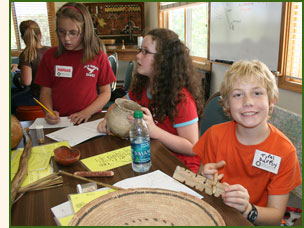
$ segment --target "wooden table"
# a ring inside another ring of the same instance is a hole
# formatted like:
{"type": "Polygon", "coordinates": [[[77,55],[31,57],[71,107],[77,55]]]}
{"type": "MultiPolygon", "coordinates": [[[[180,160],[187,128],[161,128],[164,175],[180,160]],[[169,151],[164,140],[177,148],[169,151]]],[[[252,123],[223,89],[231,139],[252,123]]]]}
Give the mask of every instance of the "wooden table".
{"type": "MultiPolygon", "coordinates": [[[[82,181],[68,176],[63,176],[63,186],[58,187],[46,190],[25,193],[12,207],[11,212],[11,225],[16,226],[52,226],[56,225],[51,209],[51,208],[60,204],[68,200],[68,194],[77,193],[76,185],[86,183],[82,181]]],[[[101,136],[89,140],[73,147],[79,149],[81,152],[81,159],[82,159],[110,151],[130,145],[129,140],[124,140],[114,136],[101,136]]],[[[179,160],[164,146],[158,140],[151,140],[151,145],[152,165],[150,171],[160,170],[170,176],[172,176],[177,165],[185,167],[183,163],[179,160]]],[[[242,217],[238,211],[225,205],[220,198],[216,198],[199,191],[197,192],[204,196],[203,200],[215,208],[222,216],[227,226],[247,226],[252,224],[242,217]]],[[[112,185],[121,180],[139,175],[132,170],[131,164],[113,169],[116,174],[112,177],[104,177],[92,178],[98,181],[112,185]]],[[[59,169],[72,173],[76,171],[84,171],[85,169],[79,162],[69,167],[65,167],[58,165],[59,169]]],[[[35,132],[31,130],[30,133],[31,133],[34,145],[37,145],[35,132]]],[[[45,129],[45,134],[50,133],[56,129],[45,129]]],[[[22,123],[23,126],[28,126],[32,123],[28,121],[22,123]]],[[[52,143],[54,141],[46,137],[46,143],[52,143]]],[[[91,119],[96,119],[102,117],[98,114],[91,119]]],[[[19,146],[22,146],[22,142],[19,146]]]]}

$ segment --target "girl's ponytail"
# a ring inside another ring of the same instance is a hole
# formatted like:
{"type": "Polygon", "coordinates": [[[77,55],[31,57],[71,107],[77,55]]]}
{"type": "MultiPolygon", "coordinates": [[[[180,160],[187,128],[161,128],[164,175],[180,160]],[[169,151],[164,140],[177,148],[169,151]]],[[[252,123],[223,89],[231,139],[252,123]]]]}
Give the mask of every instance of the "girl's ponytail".
{"type": "Polygon", "coordinates": [[[24,50],[24,53],[25,61],[32,62],[36,59],[37,55],[37,51],[36,49],[40,43],[41,33],[40,29],[37,23],[31,20],[27,20],[29,21],[25,21],[21,22],[20,27],[21,36],[26,46],[24,50]]]}

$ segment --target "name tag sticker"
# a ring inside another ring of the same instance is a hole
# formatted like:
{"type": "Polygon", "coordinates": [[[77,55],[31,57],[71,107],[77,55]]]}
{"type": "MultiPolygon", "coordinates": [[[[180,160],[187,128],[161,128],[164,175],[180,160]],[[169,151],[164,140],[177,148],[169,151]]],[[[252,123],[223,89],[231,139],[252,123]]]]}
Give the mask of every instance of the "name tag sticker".
{"type": "Polygon", "coordinates": [[[252,166],[259,168],[272,173],[277,174],[278,172],[281,160],[281,157],[280,157],[263,151],[257,150],[255,152],[254,160],[253,158],[252,166]]]}
{"type": "Polygon", "coordinates": [[[55,76],[58,77],[72,78],[73,67],[69,66],[64,66],[56,65],[55,68],[55,76]]]}

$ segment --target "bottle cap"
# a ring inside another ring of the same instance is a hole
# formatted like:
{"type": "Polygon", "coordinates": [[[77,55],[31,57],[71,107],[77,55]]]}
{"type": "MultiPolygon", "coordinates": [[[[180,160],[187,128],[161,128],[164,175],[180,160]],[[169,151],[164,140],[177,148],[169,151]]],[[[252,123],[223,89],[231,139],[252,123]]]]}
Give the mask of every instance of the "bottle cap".
{"type": "Polygon", "coordinates": [[[143,118],[143,112],[141,110],[137,110],[135,111],[134,112],[133,117],[136,118],[143,118]]]}

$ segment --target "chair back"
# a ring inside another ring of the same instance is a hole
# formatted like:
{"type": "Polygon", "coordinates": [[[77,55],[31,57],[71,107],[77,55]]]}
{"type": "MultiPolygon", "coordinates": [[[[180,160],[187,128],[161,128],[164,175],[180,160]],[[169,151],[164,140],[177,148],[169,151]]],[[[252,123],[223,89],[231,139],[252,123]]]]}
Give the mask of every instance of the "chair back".
{"type": "Polygon", "coordinates": [[[109,55],[108,58],[109,61],[113,72],[116,78],[117,75],[118,67],[118,61],[115,55],[113,54],[111,55],[109,55]]]}
{"type": "Polygon", "coordinates": [[[205,107],[203,115],[200,121],[200,132],[201,136],[207,129],[213,125],[225,122],[232,120],[231,119],[225,115],[221,105],[219,104],[220,94],[221,93],[217,92],[211,96],[207,101],[205,107]]]}
{"type": "Polygon", "coordinates": [[[124,90],[127,91],[128,91],[131,84],[132,79],[135,73],[136,68],[136,64],[134,60],[130,60],[132,61],[129,61],[126,71],[124,82],[124,90]]]}
{"type": "MultiPolygon", "coordinates": [[[[108,59],[110,63],[112,70],[116,78],[117,78],[118,72],[118,56],[117,52],[114,52],[112,55],[108,56],[108,59]]],[[[114,91],[116,88],[116,82],[112,82],[114,83],[111,83],[111,91],[114,91]]]]}

